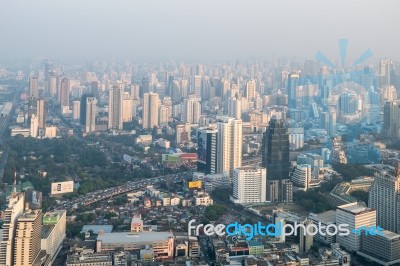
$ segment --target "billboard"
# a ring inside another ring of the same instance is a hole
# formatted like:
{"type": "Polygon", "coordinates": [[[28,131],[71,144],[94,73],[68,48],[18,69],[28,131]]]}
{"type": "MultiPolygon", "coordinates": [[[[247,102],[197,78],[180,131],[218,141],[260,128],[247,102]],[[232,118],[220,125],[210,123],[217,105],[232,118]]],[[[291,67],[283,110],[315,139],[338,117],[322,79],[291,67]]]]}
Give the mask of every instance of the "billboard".
{"type": "Polygon", "coordinates": [[[41,209],[42,203],[42,192],[33,190],[34,189],[27,189],[25,193],[26,201],[29,205],[29,208],[33,210],[37,209],[41,209]]]}
{"type": "Polygon", "coordinates": [[[51,186],[51,195],[54,195],[68,193],[73,192],[74,184],[74,182],[72,181],[66,181],[64,182],[60,182],[52,183],[51,186]]]}
{"type": "Polygon", "coordinates": [[[188,183],[188,185],[189,189],[196,188],[201,189],[202,185],[202,181],[200,180],[196,180],[198,181],[192,181],[188,183]]]}
{"type": "Polygon", "coordinates": [[[176,154],[163,154],[162,157],[162,162],[165,163],[176,163],[180,162],[180,155],[176,154]]]}
{"type": "Polygon", "coordinates": [[[124,154],[123,157],[123,159],[126,163],[131,164],[132,162],[132,157],[126,154],[124,154]]]}
{"type": "Polygon", "coordinates": [[[199,131],[198,134],[198,156],[197,160],[200,162],[205,164],[206,163],[207,153],[207,133],[205,132],[199,131]]]}

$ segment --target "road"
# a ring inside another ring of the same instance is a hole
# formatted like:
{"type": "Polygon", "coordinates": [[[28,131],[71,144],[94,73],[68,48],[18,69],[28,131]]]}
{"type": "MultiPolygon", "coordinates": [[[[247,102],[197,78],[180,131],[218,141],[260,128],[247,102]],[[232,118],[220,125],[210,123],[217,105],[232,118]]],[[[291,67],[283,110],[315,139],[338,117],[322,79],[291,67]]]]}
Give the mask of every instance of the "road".
{"type": "Polygon", "coordinates": [[[125,184],[120,186],[92,192],[78,198],[71,200],[65,201],[52,210],[75,210],[81,207],[88,206],[100,201],[125,194],[136,190],[143,189],[147,186],[154,185],[160,182],[171,181],[172,178],[174,182],[181,181],[187,179],[192,176],[193,171],[183,172],[184,173],[173,174],[151,178],[133,181],[129,181],[125,184]]]}

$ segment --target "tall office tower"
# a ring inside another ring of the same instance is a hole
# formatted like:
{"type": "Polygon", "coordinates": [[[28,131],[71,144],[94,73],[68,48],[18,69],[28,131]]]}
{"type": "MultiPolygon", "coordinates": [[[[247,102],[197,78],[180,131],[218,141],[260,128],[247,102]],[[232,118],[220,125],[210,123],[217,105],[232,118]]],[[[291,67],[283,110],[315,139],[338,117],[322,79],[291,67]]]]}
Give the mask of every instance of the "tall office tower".
{"type": "MultiPolygon", "coordinates": [[[[357,202],[346,204],[337,207],[336,216],[336,225],[344,224],[348,224],[348,228],[351,230],[354,229],[358,229],[363,226],[367,227],[376,226],[376,210],[365,206],[357,202]]],[[[337,243],[338,243],[345,248],[350,251],[356,251],[360,249],[361,245],[361,234],[350,232],[350,235],[345,235],[337,234],[336,237],[337,243]]]]}
{"type": "Polygon", "coordinates": [[[69,103],[70,85],[70,80],[67,78],[63,78],[60,85],[59,98],[61,106],[62,107],[69,107],[69,103]]]}
{"type": "Polygon", "coordinates": [[[233,181],[233,195],[231,199],[234,203],[241,204],[261,203],[266,201],[266,169],[258,166],[247,166],[245,167],[241,167],[234,169],[232,181],[233,181]]]}
{"type": "Polygon", "coordinates": [[[32,115],[31,117],[30,126],[30,136],[34,138],[37,138],[38,136],[38,132],[39,126],[38,117],[36,115],[32,115]]]}
{"type": "Polygon", "coordinates": [[[132,122],[134,105],[134,101],[132,97],[130,96],[128,92],[126,92],[124,93],[123,104],[123,115],[122,113],[123,118],[123,122],[132,122]]]}
{"type": "Polygon", "coordinates": [[[132,98],[136,100],[136,99],[140,99],[140,86],[136,84],[135,84],[131,85],[131,87],[130,94],[132,98]]]}
{"type": "Polygon", "coordinates": [[[99,91],[99,85],[98,81],[92,81],[91,84],[91,94],[93,94],[96,98],[98,101],[100,96],[99,91]]]}
{"type": "Polygon", "coordinates": [[[44,63],[44,71],[45,79],[48,80],[50,74],[53,70],[53,63],[51,61],[47,60],[44,63]]]}
{"type": "Polygon", "coordinates": [[[108,125],[108,129],[113,129],[122,130],[123,128],[123,91],[122,84],[120,83],[115,83],[109,93],[108,125]]]}
{"type": "Polygon", "coordinates": [[[46,250],[46,254],[48,254],[52,263],[53,263],[61,249],[64,240],[66,236],[66,210],[57,211],[45,213],[43,216],[43,221],[41,243],[41,249],[46,250]]]}
{"type": "Polygon", "coordinates": [[[167,126],[170,118],[170,108],[168,106],[162,105],[161,105],[159,109],[159,125],[162,126],[167,126]]]}
{"type": "Polygon", "coordinates": [[[85,132],[88,133],[96,131],[96,117],[97,105],[97,101],[95,97],[86,97],[85,108],[85,124],[84,122],[85,128],[85,132]]]}
{"type": "Polygon", "coordinates": [[[222,88],[220,89],[222,89],[221,93],[221,97],[223,98],[227,96],[229,91],[230,91],[231,87],[231,84],[229,80],[224,80],[222,84],[222,88]]]}
{"type": "Polygon", "coordinates": [[[80,121],[80,124],[84,126],[86,123],[86,105],[87,101],[86,99],[90,97],[94,97],[94,95],[92,94],[84,94],[81,96],[80,107],[80,113],[79,117],[80,121]]]}
{"type": "Polygon", "coordinates": [[[231,117],[238,119],[241,119],[242,113],[241,102],[242,101],[235,97],[231,98],[228,98],[228,103],[227,101],[228,107],[228,116],[231,117]]]}
{"type": "Polygon", "coordinates": [[[242,163],[242,145],[243,141],[242,134],[242,120],[228,117],[220,117],[217,121],[218,136],[217,140],[218,144],[217,153],[217,173],[228,172],[232,178],[234,168],[241,167],[242,163]]]}
{"type": "Polygon", "coordinates": [[[73,120],[78,121],[80,121],[80,114],[81,110],[80,107],[81,105],[81,101],[77,100],[76,100],[74,101],[73,102],[73,120]]]}
{"type": "Polygon", "coordinates": [[[307,191],[309,187],[309,183],[311,180],[312,173],[311,170],[311,165],[305,164],[301,165],[297,165],[297,166],[291,177],[291,181],[292,181],[294,186],[298,188],[298,190],[300,190],[307,191]]]}
{"type": "Polygon", "coordinates": [[[14,247],[16,231],[16,226],[18,218],[23,214],[24,209],[25,197],[24,193],[16,193],[16,177],[14,174],[14,190],[9,199],[8,206],[4,211],[3,226],[3,232],[0,236],[0,266],[13,266],[14,251],[14,247]]]}
{"type": "Polygon", "coordinates": [[[30,266],[35,265],[41,260],[38,256],[41,249],[41,238],[42,218],[42,214],[41,210],[31,210],[27,209],[23,215],[18,218],[17,222],[17,226],[15,238],[14,255],[14,265],[25,266],[30,266]]]}
{"type": "Polygon", "coordinates": [[[46,121],[47,106],[46,101],[42,98],[37,100],[37,110],[38,124],[38,128],[40,129],[44,129],[46,125],[45,123],[46,121]]]}
{"type": "Polygon", "coordinates": [[[375,177],[374,182],[371,187],[369,193],[369,201],[368,206],[377,210],[377,224],[385,229],[393,232],[400,233],[400,167],[400,163],[398,163],[394,175],[390,174],[385,171],[376,174],[375,177]]]}
{"type": "Polygon", "coordinates": [[[38,78],[34,76],[30,76],[29,79],[29,96],[32,98],[38,98],[39,94],[38,79],[38,78]]]}
{"type": "Polygon", "coordinates": [[[217,159],[218,139],[218,130],[211,128],[201,128],[197,130],[198,148],[197,152],[198,154],[197,171],[202,172],[206,174],[214,174],[218,172],[217,169],[218,157],[217,159]]]}
{"type": "Polygon", "coordinates": [[[181,94],[180,84],[179,81],[175,80],[174,80],[171,85],[170,87],[171,93],[170,95],[173,102],[173,103],[177,103],[181,102],[182,97],[181,94]]]}
{"type": "Polygon", "coordinates": [[[191,93],[193,93],[199,100],[201,97],[202,81],[202,76],[196,75],[193,79],[193,85],[191,93]]]}
{"type": "Polygon", "coordinates": [[[296,96],[296,92],[298,85],[299,87],[299,82],[300,76],[297,74],[290,74],[288,78],[287,94],[288,96],[288,107],[291,108],[296,108],[296,100],[297,102],[296,96]]]}
{"type": "Polygon", "coordinates": [[[182,121],[185,123],[198,124],[201,114],[201,104],[193,97],[184,100],[182,104],[182,121]]]}
{"type": "Polygon", "coordinates": [[[289,202],[292,200],[291,183],[289,180],[289,169],[290,165],[289,156],[289,136],[287,127],[284,124],[282,120],[278,120],[275,116],[270,119],[269,125],[266,131],[263,135],[262,146],[262,166],[267,169],[267,200],[274,202],[289,202]]]}
{"type": "Polygon", "coordinates": [[[343,92],[339,97],[339,106],[340,114],[343,115],[354,114],[358,109],[358,101],[357,94],[350,92],[343,92]]]}
{"type": "Polygon", "coordinates": [[[57,92],[57,77],[53,75],[49,77],[48,85],[49,89],[48,89],[50,94],[52,97],[56,96],[57,92]]]}
{"type": "Polygon", "coordinates": [[[181,98],[186,98],[189,94],[188,90],[189,88],[189,83],[188,79],[184,78],[180,81],[181,98]]]}
{"type": "Polygon", "coordinates": [[[332,136],[336,135],[336,124],[337,115],[336,110],[332,109],[330,109],[329,112],[329,127],[328,134],[332,136]]]}
{"type": "Polygon", "coordinates": [[[246,97],[248,101],[252,101],[254,99],[256,95],[256,82],[255,80],[251,80],[249,81],[248,81],[246,86],[245,97],[246,97]]]}
{"type": "Polygon", "coordinates": [[[392,84],[391,83],[391,76],[390,78],[391,71],[393,68],[393,63],[392,61],[387,59],[384,59],[380,61],[379,68],[378,79],[379,85],[377,86],[382,87],[392,84]]]}
{"type": "Polygon", "coordinates": [[[175,143],[177,147],[180,144],[182,144],[190,142],[191,138],[191,127],[190,123],[186,123],[184,124],[177,124],[176,126],[175,139],[175,143]]]}
{"type": "Polygon", "coordinates": [[[399,136],[399,107],[397,103],[395,102],[386,102],[384,106],[383,115],[383,126],[382,130],[384,135],[388,137],[394,138],[398,138],[399,136]]]}
{"type": "Polygon", "coordinates": [[[171,72],[166,72],[165,75],[165,80],[164,80],[166,87],[166,95],[172,96],[172,91],[174,80],[174,74],[171,72]]]}
{"type": "Polygon", "coordinates": [[[143,125],[142,123],[143,129],[151,129],[156,126],[158,126],[159,118],[159,106],[160,102],[159,97],[157,93],[145,93],[143,97],[143,125]]]}

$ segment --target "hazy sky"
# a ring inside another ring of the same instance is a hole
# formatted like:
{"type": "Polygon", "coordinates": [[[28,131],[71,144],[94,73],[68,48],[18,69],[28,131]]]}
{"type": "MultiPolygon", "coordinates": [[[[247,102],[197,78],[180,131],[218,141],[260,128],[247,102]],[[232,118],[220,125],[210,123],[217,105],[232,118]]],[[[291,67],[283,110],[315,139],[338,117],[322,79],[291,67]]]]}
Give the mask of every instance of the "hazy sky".
{"type": "Polygon", "coordinates": [[[319,49],[329,57],[338,57],[337,39],[342,38],[349,38],[348,58],[356,58],[369,47],[373,52],[375,60],[384,57],[400,59],[400,1],[395,0],[242,0],[55,0],[0,0],[0,59],[44,57],[71,57],[102,58],[119,57],[161,59],[230,59],[251,57],[276,58],[280,56],[295,56],[299,58],[313,58],[319,49]]]}

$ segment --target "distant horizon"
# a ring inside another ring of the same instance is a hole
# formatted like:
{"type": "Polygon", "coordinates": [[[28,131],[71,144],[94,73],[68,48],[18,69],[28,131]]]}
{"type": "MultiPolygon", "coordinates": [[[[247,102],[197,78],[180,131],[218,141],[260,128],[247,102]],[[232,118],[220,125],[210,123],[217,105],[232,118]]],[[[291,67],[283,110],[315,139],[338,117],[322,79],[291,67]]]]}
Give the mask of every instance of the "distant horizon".
{"type": "Polygon", "coordinates": [[[269,60],[282,57],[304,59],[313,59],[319,50],[329,58],[339,58],[337,39],[347,38],[349,42],[348,58],[354,60],[367,49],[374,51],[374,58],[388,58],[400,61],[399,39],[395,35],[398,30],[397,12],[400,8],[400,2],[387,0],[379,1],[344,0],[328,1],[316,1],[312,0],[294,1],[287,0],[275,1],[256,0],[252,1],[206,0],[201,1],[169,0],[132,1],[92,0],[81,1],[75,0],[62,1],[39,0],[35,1],[4,1],[0,10],[0,35],[2,42],[0,52],[0,62],[17,61],[38,58],[61,58],[77,60],[103,60],[107,58],[136,59],[140,61],[165,61],[171,59],[190,61],[231,60],[255,57],[269,60]]]}

